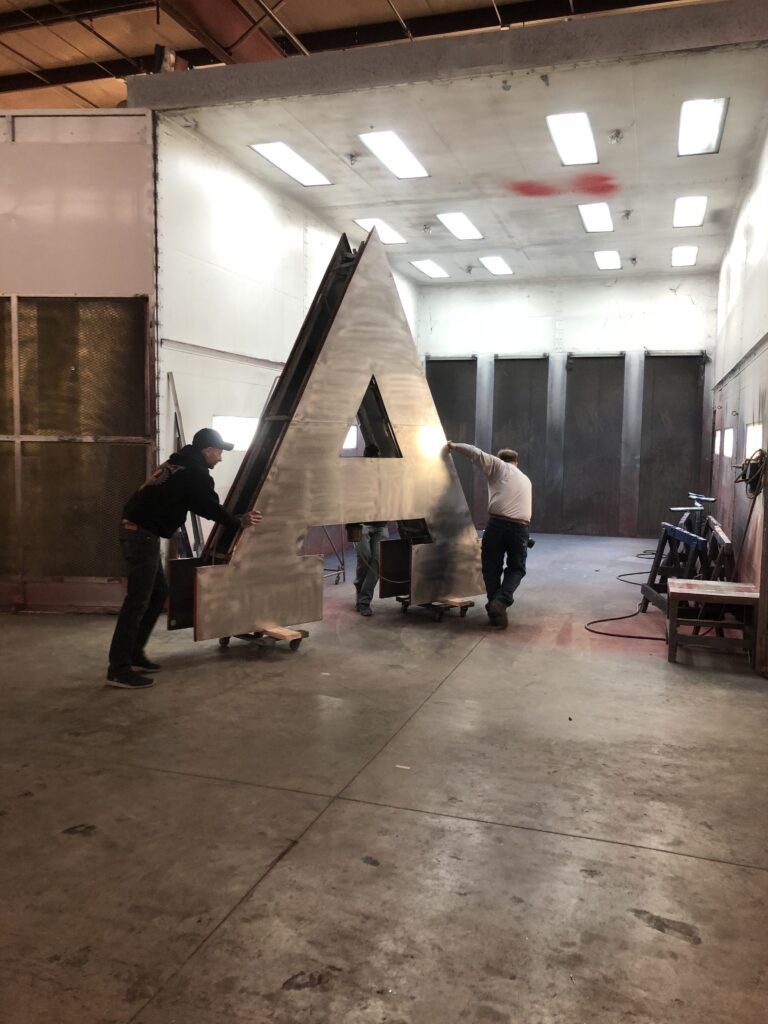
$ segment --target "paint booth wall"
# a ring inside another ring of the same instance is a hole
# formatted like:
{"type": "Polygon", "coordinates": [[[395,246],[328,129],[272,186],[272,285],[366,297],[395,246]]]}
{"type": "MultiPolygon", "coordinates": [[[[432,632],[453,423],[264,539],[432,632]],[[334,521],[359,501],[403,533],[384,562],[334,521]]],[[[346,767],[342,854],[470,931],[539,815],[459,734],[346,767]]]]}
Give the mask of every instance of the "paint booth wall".
{"type": "MultiPolygon", "coordinates": [[[[276,374],[286,358],[338,240],[338,234],[290,199],[262,184],[210,144],[162,117],[158,127],[158,336],[161,340],[159,371],[161,455],[165,456],[173,447],[173,410],[169,400],[168,373],[172,371],[187,439],[201,426],[210,425],[213,416],[259,417],[276,374]]],[[[243,456],[233,451],[214,472],[218,493],[225,495],[243,456]]]]}
{"type": "Polygon", "coordinates": [[[752,186],[739,211],[731,242],[722,261],[719,284],[715,370],[715,380],[720,381],[734,368],[745,355],[762,342],[768,332],[768,289],[765,284],[768,267],[768,141],[763,148],[752,186]]]}
{"type": "Polygon", "coordinates": [[[595,282],[584,280],[547,284],[466,285],[459,287],[424,287],[420,291],[417,343],[421,354],[442,357],[490,353],[503,356],[560,352],[607,354],[629,351],[713,352],[715,342],[717,283],[712,275],[685,275],[627,281],[611,276],[595,282]]]}
{"type": "Polygon", "coordinates": [[[149,114],[137,112],[62,112],[51,115],[25,111],[0,115],[0,166],[2,170],[2,191],[0,263],[0,293],[33,296],[131,297],[137,295],[153,296],[153,172],[151,120],[149,114]]]}
{"type": "Polygon", "coordinates": [[[713,456],[713,486],[724,527],[731,535],[740,554],[739,577],[747,581],[759,584],[762,546],[763,498],[758,499],[753,511],[743,485],[734,483],[739,467],[747,455],[747,427],[751,424],[763,423],[762,448],[768,444],[768,291],[765,284],[768,273],[768,141],[763,148],[752,186],[739,212],[731,242],[722,264],[719,288],[717,341],[715,363],[715,428],[721,430],[721,454],[713,456]],[[722,450],[724,432],[733,429],[733,455],[727,458],[722,450]]]}

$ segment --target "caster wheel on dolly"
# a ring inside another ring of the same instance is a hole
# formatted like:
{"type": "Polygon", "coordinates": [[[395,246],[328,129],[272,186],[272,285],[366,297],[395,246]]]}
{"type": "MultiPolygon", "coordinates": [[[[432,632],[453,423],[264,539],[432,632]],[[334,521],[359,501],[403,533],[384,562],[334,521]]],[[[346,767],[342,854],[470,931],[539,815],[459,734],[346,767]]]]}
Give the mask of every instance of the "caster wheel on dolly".
{"type": "Polygon", "coordinates": [[[229,646],[230,640],[230,636],[219,638],[219,643],[220,647],[224,647],[225,648],[229,646]]]}
{"type": "Polygon", "coordinates": [[[291,651],[295,651],[299,649],[301,643],[301,639],[294,639],[289,642],[289,647],[291,651]]]}
{"type": "Polygon", "coordinates": [[[460,617],[462,618],[466,617],[468,611],[468,607],[465,606],[460,609],[460,617]]]}

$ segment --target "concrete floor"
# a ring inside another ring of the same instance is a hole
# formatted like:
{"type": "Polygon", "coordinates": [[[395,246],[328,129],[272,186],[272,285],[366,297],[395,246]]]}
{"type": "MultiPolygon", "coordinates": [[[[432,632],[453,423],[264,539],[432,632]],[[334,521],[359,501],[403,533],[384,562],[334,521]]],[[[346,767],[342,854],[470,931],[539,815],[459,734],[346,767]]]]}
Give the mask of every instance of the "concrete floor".
{"type": "MultiPolygon", "coordinates": [[[[352,612],[351,583],[326,589],[326,616],[296,653],[233,642],[228,650],[158,629],[149,653],[165,663],[154,689],[136,694],[103,687],[105,655],[114,619],[94,616],[2,616],[3,679],[0,689],[0,1019],[5,1024],[304,1024],[766,1024],[768,1012],[768,684],[737,658],[687,651],[671,666],[663,642],[604,639],[583,631],[585,619],[632,611],[639,593],[613,577],[648,565],[632,557],[647,541],[541,536],[506,633],[488,631],[481,603],[466,617],[433,622],[416,610],[405,617],[394,602],[377,602],[370,621],[352,612]]],[[[662,636],[659,612],[614,627],[662,636]]]]}

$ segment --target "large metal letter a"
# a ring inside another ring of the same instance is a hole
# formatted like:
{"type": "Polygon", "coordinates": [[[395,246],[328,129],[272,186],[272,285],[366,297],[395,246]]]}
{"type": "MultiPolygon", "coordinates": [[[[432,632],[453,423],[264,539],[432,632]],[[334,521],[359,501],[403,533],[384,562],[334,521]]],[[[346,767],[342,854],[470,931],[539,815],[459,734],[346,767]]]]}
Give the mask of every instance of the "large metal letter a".
{"type": "Polygon", "coordinates": [[[446,454],[444,436],[380,241],[372,234],[357,256],[336,250],[343,281],[324,292],[334,261],[308,316],[285,371],[298,383],[293,394],[285,391],[291,381],[282,381],[285,396],[269,404],[243,467],[263,461],[257,485],[249,485],[242,469],[226,502],[235,511],[257,506],[265,516],[260,524],[228,540],[220,533],[209,554],[210,563],[196,570],[195,638],[199,640],[322,619],[322,558],[299,554],[307,531],[312,525],[383,520],[425,519],[432,542],[414,545],[410,593],[414,604],[482,592],[476,532],[452,461],[446,454]],[[401,456],[382,458],[347,458],[340,455],[345,438],[374,377],[401,456]],[[332,306],[331,321],[322,325],[323,312],[332,306]]]}

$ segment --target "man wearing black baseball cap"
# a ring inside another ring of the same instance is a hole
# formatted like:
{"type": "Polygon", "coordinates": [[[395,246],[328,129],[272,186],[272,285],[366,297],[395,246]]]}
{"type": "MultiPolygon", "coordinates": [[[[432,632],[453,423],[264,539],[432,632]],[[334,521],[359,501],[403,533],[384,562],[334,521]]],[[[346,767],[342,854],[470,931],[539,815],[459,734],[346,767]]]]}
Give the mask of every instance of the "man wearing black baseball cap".
{"type": "Polygon", "coordinates": [[[183,525],[189,511],[211,520],[238,529],[250,528],[262,519],[261,513],[254,510],[235,517],[220,504],[210,471],[222,460],[222,450],[232,451],[234,445],[225,441],[215,429],[203,428],[195,434],[192,443],[169,457],[130,498],[124,508],[120,529],[120,544],[127,566],[128,588],[117,621],[109,653],[108,685],[129,689],[140,689],[153,685],[152,677],[134,670],[156,671],[160,667],[146,657],[144,648],[166,601],[168,590],[160,554],[160,537],[169,538],[183,525]]]}

